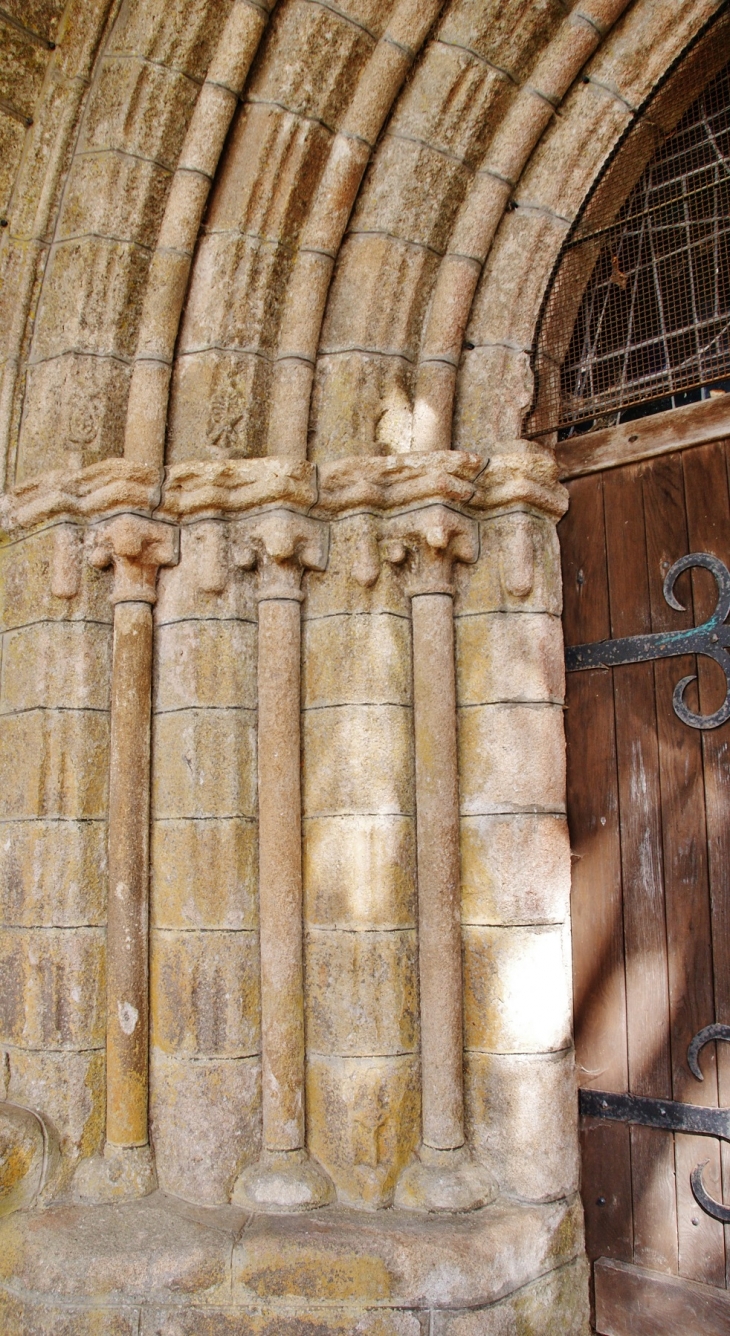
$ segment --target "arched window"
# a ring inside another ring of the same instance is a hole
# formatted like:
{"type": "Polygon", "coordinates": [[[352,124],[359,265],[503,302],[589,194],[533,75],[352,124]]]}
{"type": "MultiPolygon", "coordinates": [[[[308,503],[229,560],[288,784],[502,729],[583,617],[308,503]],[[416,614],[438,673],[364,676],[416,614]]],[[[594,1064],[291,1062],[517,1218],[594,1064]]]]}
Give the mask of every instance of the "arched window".
{"type": "Polygon", "coordinates": [[[535,403],[527,433],[536,437],[556,430],[563,438],[680,405],[730,389],[730,24],[725,13],[683,59],[636,118],[566,240],[547,295],[533,353],[536,387],[535,403]]]}

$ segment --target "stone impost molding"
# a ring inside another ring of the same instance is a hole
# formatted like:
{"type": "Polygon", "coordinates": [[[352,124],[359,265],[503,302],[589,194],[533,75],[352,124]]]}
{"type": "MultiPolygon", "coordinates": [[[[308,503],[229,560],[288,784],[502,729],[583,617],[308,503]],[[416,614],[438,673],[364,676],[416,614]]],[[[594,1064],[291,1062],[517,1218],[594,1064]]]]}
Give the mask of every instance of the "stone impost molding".
{"type": "Polygon", "coordinates": [[[567,493],[559,481],[554,452],[531,441],[504,442],[491,461],[475,453],[448,450],[388,456],[351,456],[316,465],[307,461],[271,457],[217,461],[190,460],[163,470],[115,458],[78,470],[50,472],[23,483],[0,498],[0,523],[9,535],[63,520],[93,522],[125,511],[175,522],[231,517],[282,506],[326,520],[359,510],[390,512],[437,503],[458,506],[477,516],[512,510],[533,510],[557,521],[567,508],[567,493]]]}
{"type": "Polygon", "coordinates": [[[452,450],[385,456],[349,456],[315,466],[312,462],[275,458],[185,462],[167,469],[159,515],[176,520],[232,515],[266,507],[285,506],[327,519],[358,510],[381,510],[385,512],[438,502],[459,506],[478,514],[514,509],[531,509],[558,520],[567,507],[567,494],[560,482],[553,452],[535,443],[521,440],[503,443],[503,450],[490,461],[476,453],[452,450]]]}
{"type": "Polygon", "coordinates": [[[234,1201],[259,1210],[308,1210],[334,1200],[332,1181],[305,1150],[305,1059],[302,918],[301,754],[300,732],[301,582],[304,569],[325,570],[328,552],[328,527],[296,513],[274,511],[231,527],[234,564],[258,571],[258,745],[259,889],[262,1043],[263,1156],[259,1162],[242,1173],[234,1191],[234,1201]]]}
{"type": "Polygon", "coordinates": [[[412,608],[414,721],[416,769],[419,970],[421,1027],[422,1140],[418,1158],[407,1167],[397,1184],[395,1205],[416,1210],[471,1210],[488,1203],[497,1193],[491,1174],[472,1161],[465,1147],[463,1079],[463,1008],[456,691],[453,611],[453,568],[456,562],[475,564],[480,551],[477,522],[444,506],[431,506],[386,520],[377,535],[373,533],[370,553],[360,554],[357,576],[365,585],[376,582],[381,558],[400,568],[412,608]]]}
{"type": "Polygon", "coordinates": [[[517,440],[502,443],[502,449],[491,460],[473,452],[455,451],[413,452],[395,456],[350,457],[321,464],[318,469],[318,499],[315,513],[333,517],[349,511],[364,510],[390,511],[439,502],[460,507],[478,516],[514,510],[531,510],[557,521],[567,509],[567,492],[559,481],[554,452],[533,442],[517,440]]]}
{"type": "Polygon", "coordinates": [[[117,1200],[146,1194],[156,1186],[154,1166],[148,1139],[148,1063],[149,999],[148,952],[150,736],[153,612],[158,569],[178,562],[177,530],[168,525],[131,515],[120,515],[89,531],[88,560],[97,568],[114,567],[112,598],[114,605],[108,847],[106,1098],[106,1143],[103,1155],[82,1163],[76,1175],[76,1191],[82,1199],[117,1200]]]}
{"type": "Polygon", "coordinates": [[[553,450],[536,442],[524,440],[503,443],[500,452],[492,455],[488,472],[484,476],[478,500],[472,503],[478,510],[503,511],[518,509],[531,510],[557,522],[568,509],[568,492],[559,480],[558,468],[553,450]]]}
{"type": "Polygon", "coordinates": [[[220,461],[189,461],[173,466],[167,470],[160,513],[169,519],[182,520],[221,514],[234,516],[263,506],[284,505],[307,511],[316,504],[317,496],[316,468],[312,463],[274,457],[220,461]]]}
{"type": "Polygon", "coordinates": [[[120,512],[130,511],[149,514],[160,505],[163,475],[160,469],[112,458],[78,470],[48,472],[21,484],[0,498],[0,521],[7,532],[25,530],[60,519],[95,520],[120,512]]]}
{"type": "Polygon", "coordinates": [[[326,462],[319,466],[317,513],[333,517],[347,511],[367,509],[387,511],[437,501],[468,506],[480,495],[480,483],[490,461],[478,455],[455,450],[429,453],[390,456],[352,457],[326,462]]]}

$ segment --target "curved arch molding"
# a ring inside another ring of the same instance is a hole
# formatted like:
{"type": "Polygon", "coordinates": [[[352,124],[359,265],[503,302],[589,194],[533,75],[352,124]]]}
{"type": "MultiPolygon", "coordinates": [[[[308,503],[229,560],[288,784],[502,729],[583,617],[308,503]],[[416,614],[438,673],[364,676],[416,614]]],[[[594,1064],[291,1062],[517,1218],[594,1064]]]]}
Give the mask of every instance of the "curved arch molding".
{"type": "Polygon", "coordinates": [[[570,9],[557,0],[474,6],[463,0],[327,6],[312,0],[283,0],[272,19],[262,0],[195,0],[164,7],[140,0],[122,9],[100,2],[86,8],[82,37],[70,4],[45,82],[2,241],[10,311],[4,326],[3,421],[11,482],[51,469],[82,466],[122,453],[135,462],[270,455],[318,459],[460,447],[487,453],[517,435],[532,391],[527,357],[544,288],[567,227],[635,109],[717,6],[717,0],[684,4],[596,0],[570,9]]]}

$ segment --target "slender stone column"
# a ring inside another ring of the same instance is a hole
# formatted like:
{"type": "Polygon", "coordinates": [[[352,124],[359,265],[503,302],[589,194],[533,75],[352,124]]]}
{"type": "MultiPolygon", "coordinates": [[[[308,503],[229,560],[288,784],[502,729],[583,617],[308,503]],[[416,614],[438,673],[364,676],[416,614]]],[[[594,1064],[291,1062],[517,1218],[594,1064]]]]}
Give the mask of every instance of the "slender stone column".
{"type": "Polygon", "coordinates": [[[440,505],[391,520],[382,549],[385,559],[404,568],[404,583],[412,604],[414,713],[416,780],[420,1013],[421,1019],[422,1138],[418,1157],[402,1174],[395,1193],[395,1205],[415,1210],[471,1210],[488,1203],[497,1193],[491,1174],[472,1160],[465,1146],[463,1099],[463,1017],[457,728],[453,611],[453,563],[475,563],[479,550],[477,525],[473,521],[440,505]]]}
{"type": "Polygon", "coordinates": [[[295,595],[288,598],[266,598],[263,590],[259,604],[258,679],[259,875],[262,1023],[263,1138],[266,1151],[290,1151],[304,1147],[304,1058],[300,742],[300,608],[295,595]]]}
{"type": "Polygon", "coordinates": [[[234,560],[244,568],[258,567],[258,769],[259,791],[259,898],[261,969],[263,1152],[260,1162],[242,1173],[234,1192],[234,1200],[260,1210],[308,1210],[324,1204],[335,1196],[331,1180],[305,1150],[305,1073],[302,902],[300,711],[301,631],[300,624],[301,580],[304,569],[324,570],[327,559],[327,528],[298,514],[278,512],[240,524],[234,543],[234,560]]]}
{"type": "Polygon", "coordinates": [[[422,1074],[422,1144],[437,1150],[453,1150],[464,1144],[463,1099],[463,1006],[461,938],[459,815],[453,604],[451,593],[414,593],[412,600],[414,721],[417,808],[418,909],[422,1074]]]}
{"type": "Polygon", "coordinates": [[[109,794],[109,891],[107,917],[107,939],[106,1140],[115,1147],[147,1145],[148,1083],[148,886],[150,730],[152,652],[152,612],[149,603],[137,601],[117,604],[114,617],[111,710],[111,756],[109,794]]]}
{"type": "Polygon", "coordinates": [[[82,1163],[75,1179],[79,1196],[101,1200],[118,1200],[147,1194],[157,1185],[148,1135],[148,1053],[149,1041],[148,922],[151,679],[153,622],[152,615],[159,567],[177,562],[177,530],[160,523],[125,514],[90,531],[88,561],[98,568],[114,566],[114,610],[109,798],[107,948],[106,1143],[103,1155],[82,1163]]]}

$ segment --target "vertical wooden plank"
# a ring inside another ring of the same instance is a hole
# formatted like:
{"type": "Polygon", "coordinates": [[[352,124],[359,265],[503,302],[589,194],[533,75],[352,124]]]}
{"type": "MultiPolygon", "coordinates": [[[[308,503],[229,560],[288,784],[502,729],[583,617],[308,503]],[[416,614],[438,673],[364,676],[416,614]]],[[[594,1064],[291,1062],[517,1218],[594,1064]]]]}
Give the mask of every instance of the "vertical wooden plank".
{"type": "MultiPolygon", "coordinates": [[[[572,886],[576,1052],[579,1085],[619,1091],[627,1090],[626,1012],[615,742],[610,674],[584,673],[575,675],[567,694],[568,755],[585,757],[585,765],[569,767],[568,796],[572,848],[574,855],[572,886]]],[[[601,1255],[630,1261],[633,1255],[630,1128],[596,1119],[583,1119],[581,1132],[582,1182],[588,1256],[593,1260],[601,1255]]]]}
{"type": "MultiPolygon", "coordinates": [[[[711,911],[715,1005],[715,1019],[730,1025],[730,723],[718,729],[702,732],[711,911]]],[[[694,551],[708,551],[730,565],[730,506],[728,496],[728,444],[717,443],[683,452],[683,461],[690,547],[694,551]]],[[[704,713],[716,708],[722,698],[723,688],[721,675],[714,665],[700,656],[697,666],[700,704],[704,713]]],[[[692,579],[696,621],[704,620],[714,609],[716,597],[715,583],[708,574],[698,572],[692,579]]],[[[730,1045],[720,1044],[717,1053],[718,1093],[720,1105],[730,1106],[730,1045]]],[[[722,1146],[722,1176],[725,1201],[730,1201],[730,1148],[722,1146]]],[[[726,1280],[730,1286],[730,1229],[726,1229],[726,1280]]],[[[708,1072],[708,1052],[703,1057],[703,1070],[708,1072]]]]}
{"type": "MultiPolygon", "coordinates": [[[[633,1093],[672,1098],[669,1028],[668,968],[664,905],[659,767],[653,664],[626,665],[614,670],[614,695],[619,785],[627,1000],[629,1084],[633,1093]]],[[[649,632],[650,610],[640,466],[610,472],[604,479],[604,503],[612,637],[649,632]]],[[[673,1145],[671,1135],[642,1128],[631,1129],[634,1242],[634,1262],[662,1271],[677,1273],[677,1227],[673,1145]]]]}
{"type": "MultiPolygon", "coordinates": [[[[611,673],[604,671],[567,674],[566,725],[568,752],[568,809],[573,857],[572,902],[575,1037],[578,1076],[581,1086],[623,1091],[628,1085],[626,1010],[617,775],[611,673]]],[[[570,488],[571,507],[560,527],[564,590],[564,633],[568,645],[602,639],[610,634],[601,477],[577,480],[570,488]]],[[[633,1256],[629,1128],[596,1120],[585,1120],[582,1129],[582,1180],[588,1256],[606,1256],[628,1260],[633,1256]]]]}
{"type": "MultiPolygon", "coordinates": [[[[713,1019],[712,952],[706,847],[702,747],[700,733],[678,720],[672,705],[672,692],[678,679],[696,672],[694,656],[656,661],[655,670],[669,986],[673,1098],[683,1101],[717,1105],[717,1089],[713,1054],[708,1055],[706,1082],[700,1085],[688,1070],[686,1059],[687,1048],[695,1032],[713,1019]]],[[[688,551],[682,457],[674,453],[641,466],[652,631],[673,630],[694,625],[690,573],[681,576],[675,592],[687,609],[682,613],[670,608],[663,595],[663,578],[672,564],[688,551]]],[[[709,1284],[724,1285],[725,1257],[723,1227],[699,1209],[691,1192],[690,1175],[696,1164],[710,1158],[706,1171],[708,1185],[719,1182],[719,1146],[700,1137],[676,1136],[675,1141],[679,1275],[709,1284]]],[[[696,710],[696,691],[687,702],[696,710]]]]}

